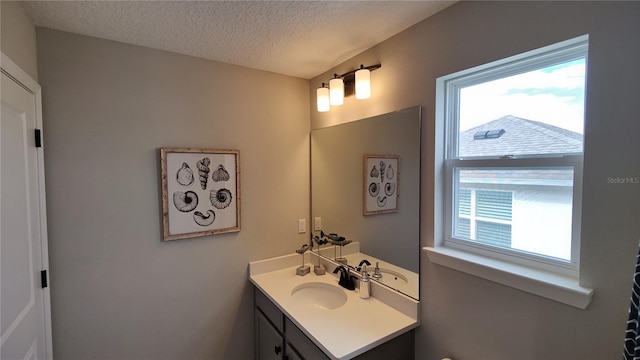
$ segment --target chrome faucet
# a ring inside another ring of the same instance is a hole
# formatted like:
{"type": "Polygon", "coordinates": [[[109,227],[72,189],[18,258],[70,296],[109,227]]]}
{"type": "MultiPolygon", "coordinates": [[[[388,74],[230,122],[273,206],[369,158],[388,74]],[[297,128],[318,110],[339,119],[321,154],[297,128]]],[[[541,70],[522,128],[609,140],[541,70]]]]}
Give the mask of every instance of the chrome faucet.
{"type": "Polygon", "coordinates": [[[381,270],[380,270],[379,266],[379,262],[376,262],[376,268],[375,266],[373,277],[374,279],[378,279],[382,278],[381,270]]]}

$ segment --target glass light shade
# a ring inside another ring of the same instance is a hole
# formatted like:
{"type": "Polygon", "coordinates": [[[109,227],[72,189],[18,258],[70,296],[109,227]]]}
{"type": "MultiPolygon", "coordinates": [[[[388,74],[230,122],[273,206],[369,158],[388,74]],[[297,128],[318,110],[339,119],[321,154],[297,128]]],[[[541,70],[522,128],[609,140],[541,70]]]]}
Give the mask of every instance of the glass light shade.
{"type": "Polygon", "coordinates": [[[366,69],[361,69],[355,72],[355,95],[357,99],[368,99],[371,95],[370,74],[370,70],[366,69]]]}
{"type": "Polygon", "coordinates": [[[317,91],[317,111],[320,112],[325,112],[329,111],[330,107],[329,94],[329,88],[325,87],[324,88],[324,83],[323,86],[318,88],[317,91]]]}
{"type": "Polygon", "coordinates": [[[330,99],[330,104],[333,106],[343,105],[344,101],[344,81],[340,78],[334,78],[329,81],[330,99]]]}

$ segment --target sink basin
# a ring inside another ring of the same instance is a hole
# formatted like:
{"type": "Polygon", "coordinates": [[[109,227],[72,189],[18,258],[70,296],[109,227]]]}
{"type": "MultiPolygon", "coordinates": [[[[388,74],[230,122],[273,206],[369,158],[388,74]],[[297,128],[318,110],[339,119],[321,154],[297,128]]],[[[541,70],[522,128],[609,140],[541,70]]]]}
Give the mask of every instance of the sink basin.
{"type": "Polygon", "coordinates": [[[327,310],[335,309],[345,304],[347,300],[347,296],[341,288],[333,285],[319,282],[311,282],[307,283],[301,284],[293,288],[291,294],[297,303],[303,304],[327,310]]]}

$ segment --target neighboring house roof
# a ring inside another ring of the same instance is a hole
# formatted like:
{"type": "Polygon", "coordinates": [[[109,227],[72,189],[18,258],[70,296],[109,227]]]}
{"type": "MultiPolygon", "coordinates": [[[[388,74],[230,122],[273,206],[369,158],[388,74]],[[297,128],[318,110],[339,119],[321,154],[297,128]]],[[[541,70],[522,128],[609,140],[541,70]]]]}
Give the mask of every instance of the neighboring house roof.
{"type": "MultiPolygon", "coordinates": [[[[509,115],[465,131],[460,134],[459,147],[460,157],[492,156],[583,152],[583,136],[578,133],[540,122],[520,118],[509,115]]],[[[503,185],[566,186],[573,186],[573,169],[522,169],[518,170],[508,169],[500,170],[496,169],[488,170],[461,170],[460,183],[470,184],[493,184],[497,182],[503,185]]]]}
{"type": "Polygon", "coordinates": [[[561,153],[571,153],[582,152],[583,146],[583,135],[578,133],[551,125],[508,115],[462,132],[459,139],[459,153],[461,157],[515,155],[561,153]],[[497,137],[493,137],[478,139],[478,134],[489,131],[497,137]],[[499,136],[501,128],[504,132],[499,136]]]}
{"type": "Polygon", "coordinates": [[[460,170],[460,183],[470,185],[475,184],[499,184],[504,187],[521,185],[540,186],[540,185],[569,187],[573,186],[573,169],[543,169],[539,170],[529,169],[520,169],[516,170],[460,170]]]}

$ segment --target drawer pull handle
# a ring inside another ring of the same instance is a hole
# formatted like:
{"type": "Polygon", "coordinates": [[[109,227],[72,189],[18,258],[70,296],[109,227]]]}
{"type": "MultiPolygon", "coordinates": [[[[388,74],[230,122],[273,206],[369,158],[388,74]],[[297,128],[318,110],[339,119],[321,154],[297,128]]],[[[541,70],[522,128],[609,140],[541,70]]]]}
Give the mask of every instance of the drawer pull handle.
{"type": "Polygon", "coordinates": [[[274,349],[276,355],[280,354],[280,353],[282,350],[281,346],[276,345],[274,349]]]}

